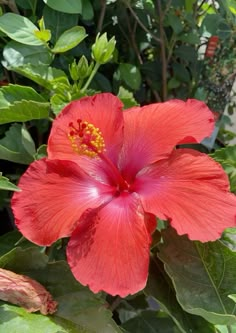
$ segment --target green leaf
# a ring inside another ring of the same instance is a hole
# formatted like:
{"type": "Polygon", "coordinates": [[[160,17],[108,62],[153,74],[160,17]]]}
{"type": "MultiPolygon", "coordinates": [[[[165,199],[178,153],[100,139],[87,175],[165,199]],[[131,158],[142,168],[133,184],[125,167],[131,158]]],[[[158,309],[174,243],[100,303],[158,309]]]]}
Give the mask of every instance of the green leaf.
{"type": "Polygon", "coordinates": [[[30,134],[26,128],[24,124],[23,125],[21,129],[22,139],[22,143],[25,149],[29,155],[34,156],[35,152],[36,154],[35,144],[30,134]]]}
{"type": "Polygon", "coordinates": [[[192,32],[187,32],[189,33],[181,34],[178,38],[178,40],[180,40],[186,43],[187,43],[191,44],[196,45],[200,44],[200,38],[196,33],[192,32]]]}
{"type": "Polygon", "coordinates": [[[23,333],[40,333],[44,332],[51,333],[76,333],[80,332],[83,333],[87,333],[86,331],[82,330],[82,328],[77,326],[72,323],[67,321],[60,318],[53,318],[38,314],[29,313],[25,310],[21,308],[11,305],[0,302],[0,326],[1,324],[0,332],[23,333]]]}
{"type": "Polygon", "coordinates": [[[229,299],[230,297],[236,304],[236,294],[231,294],[233,295],[228,295],[229,299]]]}
{"type": "Polygon", "coordinates": [[[187,12],[193,12],[193,6],[195,2],[195,0],[185,0],[185,8],[187,12]]]}
{"type": "Polygon", "coordinates": [[[10,128],[6,133],[4,138],[0,140],[0,157],[1,159],[11,161],[16,163],[25,164],[29,164],[34,160],[25,147],[26,143],[26,138],[24,137],[25,133],[25,130],[22,125],[18,124],[13,124],[10,128]]]}
{"type": "Polygon", "coordinates": [[[184,82],[190,82],[190,76],[189,72],[183,64],[179,63],[174,63],[173,65],[174,75],[177,80],[184,82]]]}
{"type": "Polygon", "coordinates": [[[124,109],[131,108],[129,107],[137,106],[139,105],[135,99],[133,95],[133,93],[121,86],[120,85],[119,91],[117,96],[119,97],[124,104],[124,109]]]}
{"type": "Polygon", "coordinates": [[[157,313],[157,312],[149,310],[148,310],[140,312],[136,317],[135,317],[125,322],[122,326],[125,329],[130,333],[169,333],[178,332],[175,330],[175,326],[172,321],[168,318],[158,318],[157,313]]]}
{"type": "Polygon", "coordinates": [[[236,293],[235,275],[231,273],[236,270],[236,252],[233,252],[220,241],[206,243],[194,242],[190,241],[186,236],[179,236],[171,227],[163,232],[163,245],[161,245],[159,257],[164,262],[166,271],[171,278],[175,287],[177,298],[184,310],[190,313],[201,316],[213,324],[226,325],[236,324],[236,308],[234,302],[227,296],[236,293]]]}
{"type": "Polygon", "coordinates": [[[53,113],[56,115],[58,115],[61,111],[69,102],[70,101],[66,101],[64,96],[60,94],[54,94],[51,98],[50,100],[53,113]]]}
{"type": "Polygon", "coordinates": [[[34,46],[22,44],[14,41],[10,41],[4,48],[3,51],[3,55],[5,62],[4,66],[16,66],[16,67],[28,64],[35,65],[43,64],[48,65],[52,62],[53,58],[52,54],[47,47],[43,45],[41,46],[34,46]]]}
{"type": "Polygon", "coordinates": [[[230,249],[235,252],[236,252],[236,228],[227,228],[224,232],[221,238],[221,241],[230,249]]]}
{"type": "Polygon", "coordinates": [[[0,190],[5,190],[16,191],[20,191],[20,189],[14,184],[9,181],[9,179],[1,175],[3,174],[0,172],[0,190]]]}
{"type": "Polygon", "coordinates": [[[48,145],[44,144],[39,147],[34,155],[34,159],[37,160],[38,160],[42,158],[47,157],[47,146],[48,145]]]}
{"type": "Polygon", "coordinates": [[[94,16],[93,6],[91,5],[91,1],[89,0],[82,0],[82,16],[84,20],[92,20],[94,16]]]}
{"type": "Polygon", "coordinates": [[[201,28],[202,32],[206,31],[212,35],[216,35],[219,24],[222,19],[221,15],[217,14],[207,14],[204,19],[201,25],[201,28]]]}
{"type": "Polygon", "coordinates": [[[144,291],[146,295],[153,298],[157,301],[161,308],[167,315],[171,317],[181,333],[214,333],[215,331],[213,326],[202,318],[198,316],[194,316],[187,313],[183,310],[177,300],[174,288],[170,279],[166,273],[161,262],[156,258],[151,258],[148,280],[147,285],[144,291]]]}
{"type": "Polygon", "coordinates": [[[41,40],[36,37],[35,32],[35,31],[39,31],[37,27],[27,18],[13,13],[7,13],[0,17],[0,30],[6,34],[9,37],[14,40],[23,44],[32,45],[36,46],[44,44],[41,40]]]}
{"type": "Polygon", "coordinates": [[[10,252],[17,247],[21,246],[21,249],[25,249],[31,247],[31,248],[35,246],[36,248],[36,245],[25,239],[19,231],[15,230],[10,232],[9,232],[1,236],[0,237],[0,257],[1,257],[9,252],[10,252]]]}
{"type": "Polygon", "coordinates": [[[7,319],[13,309],[20,309],[12,305],[10,309],[0,305],[0,321],[4,322],[4,329],[13,333],[17,321],[24,331],[19,329],[17,333],[36,332],[34,333],[50,332],[51,326],[47,330],[48,321],[44,322],[44,318],[50,318],[51,322],[63,326],[59,328],[56,327],[55,333],[64,332],[63,328],[65,332],[98,333],[121,333],[121,331],[111,318],[112,314],[107,308],[106,304],[100,295],[96,295],[91,292],[85,287],[81,286],[73,277],[69,268],[65,261],[47,263],[47,257],[36,248],[30,248],[23,250],[18,248],[13,250],[4,256],[4,268],[29,276],[42,284],[53,296],[53,297],[59,304],[57,312],[49,317],[33,314],[28,314],[22,310],[14,316],[15,320],[10,320],[4,321],[3,314],[4,312],[7,319]],[[34,318],[34,328],[32,328],[34,318]],[[73,331],[72,328],[78,329],[73,331]]]}
{"type": "Polygon", "coordinates": [[[84,27],[78,26],[76,26],[72,28],[62,33],[62,34],[57,41],[54,47],[51,51],[54,53],[62,53],[67,51],[73,48],[78,45],[81,41],[85,39],[87,35],[85,30],[84,27]]]}
{"type": "Polygon", "coordinates": [[[48,118],[49,108],[49,103],[45,101],[43,97],[36,92],[33,88],[24,86],[16,85],[8,84],[10,85],[0,88],[0,124],[2,124],[16,121],[20,122],[24,122],[29,120],[36,119],[48,118]]]}
{"type": "Polygon", "coordinates": [[[73,14],[81,14],[82,12],[82,5],[81,0],[43,0],[48,6],[55,10],[66,13],[73,14]]]}
{"type": "Polygon", "coordinates": [[[172,12],[167,16],[166,20],[167,18],[167,24],[170,25],[176,35],[177,35],[181,32],[183,31],[184,25],[182,23],[181,17],[180,19],[177,15],[174,15],[176,14],[172,12]]]}
{"type": "Polygon", "coordinates": [[[190,62],[194,62],[194,64],[197,60],[197,53],[195,49],[192,45],[181,45],[177,48],[175,48],[174,53],[178,58],[179,56],[182,60],[186,60],[190,62]]]}
{"type": "Polygon", "coordinates": [[[171,90],[179,87],[181,83],[181,82],[174,77],[171,77],[169,81],[168,82],[168,90],[171,90]]]}
{"type": "Polygon", "coordinates": [[[35,9],[37,2],[37,0],[16,0],[16,4],[22,8],[25,9],[29,9],[33,10],[34,7],[35,9]]]}
{"type": "Polygon", "coordinates": [[[234,146],[229,146],[216,150],[213,154],[209,155],[215,159],[215,160],[221,164],[228,175],[229,176],[231,191],[234,192],[236,191],[236,145],[234,146]]]}
{"type": "Polygon", "coordinates": [[[63,85],[62,89],[66,92],[66,91],[70,91],[70,85],[68,79],[66,75],[62,70],[51,67],[50,67],[43,65],[33,66],[29,64],[27,65],[17,67],[11,66],[7,67],[8,70],[12,70],[28,78],[47,89],[51,90],[55,90],[60,89],[60,86],[63,85]]]}
{"type": "Polygon", "coordinates": [[[128,86],[134,90],[138,90],[141,84],[141,75],[139,69],[134,65],[126,63],[121,63],[119,66],[120,76],[121,80],[123,80],[128,86]]]}
{"type": "Polygon", "coordinates": [[[70,29],[78,24],[78,19],[79,15],[77,14],[68,14],[64,13],[54,10],[47,6],[45,6],[43,12],[44,23],[46,28],[50,30],[52,35],[51,38],[51,43],[54,45],[58,39],[61,34],[65,31],[70,29]]]}

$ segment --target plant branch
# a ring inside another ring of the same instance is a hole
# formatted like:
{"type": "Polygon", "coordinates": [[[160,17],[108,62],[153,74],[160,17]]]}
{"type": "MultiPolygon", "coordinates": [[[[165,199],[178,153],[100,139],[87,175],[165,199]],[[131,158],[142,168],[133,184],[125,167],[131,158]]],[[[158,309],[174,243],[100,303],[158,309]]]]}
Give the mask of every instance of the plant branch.
{"type": "Polygon", "coordinates": [[[102,28],[105,15],[106,9],[106,0],[102,0],[100,1],[101,3],[101,9],[99,19],[98,18],[97,32],[101,32],[102,28]]]}
{"type": "Polygon", "coordinates": [[[162,42],[161,41],[161,39],[159,38],[148,29],[147,28],[142,22],[137,15],[128,2],[126,3],[125,3],[130,12],[134,18],[137,22],[137,23],[146,33],[150,34],[151,37],[158,43],[162,42]]]}
{"type": "Polygon", "coordinates": [[[87,81],[84,86],[81,90],[81,92],[85,92],[85,91],[89,86],[93,78],[97,72],[100,66],[100,64],[98,63],[96,63],[87,81]]]}
{"type": "Polygon", "coordinates": [[[12,12],[16,14],[20,14],[16,5],[15,1],[13,0],[0,0],[0,5],[3,4],[1,5],[6,5],[10,8],[12,12]]]}
{"type": "Polygon", "coordinates": [[[133,48],[138,60],[140,64],[143,64],[143,61],[139,52],[139,51],[135,38],[135,33],[137,22],[136,20],[135,23],[135,24],[133,29],[131,29],[130,21],[127,15],[126,16],[126,22],[129,33],[130,38],[130,42],[133,48]]]}
{"type": "Polygon", "coordinates": [[[167,63],[166,59],[165,40],[165,34],[163,26],[163,22],[164,18],[161,6],[161,4],[160,0],[157,0],[156,4],[159,17],[159,21],[160,39],[161,59],[162,61],[162,98],[164,102],[167,98],[167,63]]]}

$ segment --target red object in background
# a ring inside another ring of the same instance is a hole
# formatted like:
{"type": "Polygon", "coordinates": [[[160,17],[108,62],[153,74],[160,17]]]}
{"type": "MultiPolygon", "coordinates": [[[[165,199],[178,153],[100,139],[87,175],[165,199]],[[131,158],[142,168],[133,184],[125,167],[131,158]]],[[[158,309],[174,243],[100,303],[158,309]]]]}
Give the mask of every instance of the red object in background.
{"type": "Polygon", "coordinates": [[[0,86],[6,86],[10,83],[6,80],[1,80],[0,82],[0,86]]]}
{"type": "Polygon", "coordinates": [[[205,53],[205,57],[210,57],[208,58],[214,57],[215,51],[217,47],[219,41],[219,37],[217,36],[211,36],[208,41],[208,42],[205,53]]]}

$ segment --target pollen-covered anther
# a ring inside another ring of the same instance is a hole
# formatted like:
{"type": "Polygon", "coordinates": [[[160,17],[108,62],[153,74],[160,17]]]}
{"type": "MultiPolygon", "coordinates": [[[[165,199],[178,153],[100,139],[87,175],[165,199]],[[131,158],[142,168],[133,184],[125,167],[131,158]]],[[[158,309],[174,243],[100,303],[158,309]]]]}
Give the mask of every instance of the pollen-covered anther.
{"type": "Polygon", "coordinates": [[[91,157],[95,157],[105,151],[105,145],[103,136],[99,128],[96,127],[92,124],[77,118],[76,124],[70,122],[68,125],[69,129],[68,133],[68,137],[71,143],[71,146],[74,151],[80,155],[85,155],[91,157]]]}

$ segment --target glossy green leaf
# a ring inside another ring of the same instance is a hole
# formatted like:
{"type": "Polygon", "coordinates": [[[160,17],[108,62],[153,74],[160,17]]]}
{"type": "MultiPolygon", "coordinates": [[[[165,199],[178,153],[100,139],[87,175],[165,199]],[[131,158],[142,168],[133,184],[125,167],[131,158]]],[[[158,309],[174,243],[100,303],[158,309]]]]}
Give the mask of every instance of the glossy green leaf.
{"type": "Polygon", "coordinates": [[[136,317],[135,317],[129,320],[122,325],[122,327],[126,329],[129,333],[178,333],[177,329],[174,324],[170,319],[166,318],[158,318],[157,313],[157,312],[149,310],[148,310],[140,312],[136,317]]]}
{"type": "Polygon", "coordinates": [[[134,65],[126,63],[121,63],[119,66],[120,76],[121,80],[123,80],[128,86],[134,90],[138,90],[141,84],[141,75],[139,69],[134,65]]]}
{"type": "Polygon", "coordinates": [[[69,102],[70,101],[66,101],[64,96],[60,94],[54,94],[51,98],[50,100],[53,113],[56,115],[58,115],[61,111],[69,102]]]}
{"type": "Polygon", "coordinates": [[[38,160],[42,158],[47,157],[47,146],[48,145],[44,144],[39,147],[34,155],[34,159],[37,160],[38,160]]]}
{"type": "Polygon", "coordinates": [[[7,67],[8,70],[12,70],[28,78],[47,89],[51,90],[55,90],[60,88],[60,85],[63,85],[63,90],[65,91],[70,89],[70,87],[67,76],[66,75],[62,70],[51,67],[44,65],[33,66],[29,64],[27,65],[17,67],[11,66],[7,67]]]}
{"type": "Polygon", "coordinates": [[[0,333],[6,332],[17,333],[40,333],[44,332],[51,333],[79,333],[77,332],[85,333],[89,333],[80,327],[72,323],[67,321],[60,318],[53,318],[39,314],[28,313],[27,311],[23,309],[13,305],[5,304],[2,302],[0,302],[0,333]]]}
{"type": "Polygon", "coordinates": [[[37,0],[16,0],[16,4],[22,8],[25,9],[31,9],[33,11],[34,8],[36,8],[37,2],[37,0]]]}
{"type": "Polygon", "coordinates": [[[145,294],[153,298],[157,301],[161,308],[167,315],[171,317],[181,333],[214,333],[215,331],[213,325],[209,323],[202,318],[201,317],[192,315],[185,312],[177,301],[175,291],[171,281],[165,271],[162,263],[158,259],[153,257],[151,260],[150,265],[149,274],[146,288],[144,289],[145,294]]]}
{"type": "Polygon", "coordinates": [[[217,333],[236,333],[236,325],[232,325],[229,327],[228,325],[227,327],[222,325],[216,325],[217,333]]]}
{"type": "Polygon", "coordinates": [[[233,252],[220,241],[204,243],[190,241],[186,236],[179,236],[171,227],[163,232],[163,245],[161,246],[159,256],[165,265],[165,270],[171,278],[175,287],[178,300],[184,310],[190,313],[201,316],[214,324],[225,325],[236,324],[236,308],[234,302],[227,296],[236,293],[235,275],[231,273],[236,270],[236,252],[233,252]]]}
{"type": "Polygon", "coordinates": [[[36,37],[35,32],[39,30],[38,29],[27,17],[22,16],[12,13],[7,13],[0,17],[0,30],[6,34],[9,37],[14,40],[23,44],[38,46],[36,45],[42,45],[43,43],[41,40],[36,37]]]}
{"type": "Polygon", "coordinates": [[[32,155],[29,154],[23,143],[26,138],[24,137],[25,133],[25,130],[22,125],[18,124],[13,124],[10,128],[6,133],[4,138],[0,140],[0,159],[11,161],[16,163],[25,164],[29,164],[34,160],[32,155]]]}
{"type": "Polygon", "coordinates": [[[0,124],[2,124],[16,121],[20,122],[24,122],[29,120],[36,119],[47,118],[49,111],[49,104],[41,95],[36,92],[33,88],[24,86],[10,84],[10,85],[1,88],[0,93],[0,124]]]}
{"type": "Polygon", "coordinates": [[[20,190],[15,184],[11,183],[9,179],[6,177],[2,176],[2,174],[0,171],[0,190],[18,191],[20,191],[20,190]]]}
{"type": "Polygon", "coordinates": [[[69,14],[57,11],[47,6],[45,6],[43,12],[44,23],[46,28],[50,30],[52,35],[51,37],[51,41],[53,45],[54,45],[60,36],[63,32],[70,29],[78,24],[78,19],[79,15],[77,14],[69,14]]]}
{"type": "Polygon", "coordinates": [[[62,53],[67,51],[73,48],[78,45],[81,41],[85,39],[87,35],[85,30],[84,27],[78,26],[76,26],[72,28],[62,33],[62,34],[57,41],[54,47],[51,51],[54,53],[62,53]]]}
{"type": "Polygon", "coordinates": [[[5,66],[16,66],[16,67],[28,64],[35,65],[43,64],[48,65],[52,62],[53,58],[52,54],[47,47],[43,45],[41,46],[34,46],[22,44],[18,42],[14,41],[10,41],[4,48],[3,51],[3,55],[5,62],[5,66]]]}
{"type": "Polygon", "coordinates": [[[201,30],[203,31],[201,32],[206,31],[212,35],[216,35],[217,34],[217,30],[220,22],[221,22],[222,18],[219,14],[207,14],[204,19],[201,25],[201,30]]]}
{"type": "Polygon", "coordinates": [[[82,13],[82,5],[81,0],[43,0],[48,6],[55,10],[66,13],[73,14],[78,14],[82,13]]]}
{"type": "Polygon", "coordinates": [[[229,176],[231,191],[234,192],[236,191],[236,145],[234,146],[229,146],[217,150],[212,154],[211,155],[215,160],[221,164],[228,175],[229,176]]]}
{"type": "Polygon", "coordinates": [[[0,236],[0,257],[1,257],[14,249],[14,248],[19,247],[22,249],[25,249],[31,247],[37,247],[37,246],[24,238],[20,232],[16,230],[12,231],[11,231],[0,236]]]}
{"type": "Polygon", "coordinates": [[[36,152],[35,144],[32,138],[25,125],[23,123],[22,129],[21,127],[22,143],[25,149],[29,154],[29,155],[34,156],[34,155],[36,152]]]}
{"type": "MultiPolygon", "coordinates": [[[[63,261],[47,263],[47,257],[35,248],[29,248],[24,250],[17,248],[8,253],[0,259],[0,265],[2,260],[6,269],[12,270],[20,274],[24,274],[31,277],[39,282],[52,294],[54,299],[58,302],[58,311],[49,317],[42,316],[38,314],[29,314],[25,316],[26,312],[18,312],[15,319],[20,321],[21,326],[32,330],[33,319],[35,319],[35,325],[33,331],[39,333],[48,332],[44,326],[39,326],[44,324],[43,318],[50,318],[52,322],[62,326],[65,332],[74,332],[71,328],[78,328],[75,332],[92,333],[121,333],[121,331],[111,318],[112,314],[107,308],[103,299],[100,295],[96,295],[91,292],[85,287],[81,286],[74,278],[66,262],[63,261]],[[36,321],[35,316],[39,319],[36,321]]],[[[11,322],[7,321],[5,324],[9,332],[13,332],[11,329],[11,322]]],[[[0,313],[3,313],[4,309],[2,304],[0,307],[0,313]]],[[[12,324],[15,324],[15,320],[12,324]]]]}
{"type": "Polygon", "coordinates": [[[124,109],[125,109],[129,108],[133,106],[137,106],[139,105],[135,99],[133,95],[133,93],[121,86],[120,86],[117,97],[122,101],[124,105],[124,109]]]}
{"type": "Polygon", "coordinates": [[[173,30],[176,35],[177,33],[177,35],[183,31],[184,25],[183,26],[181,18],[176,15],[176,14],[172,12],[170,13],[169,14],[166,19],[167,20],[167,24],[170,25],[173,30]]]}
{"type": "Polygon", "coordinates": [[[236,228],[227,228],[224,232],[221,238],[221,241],[230,249],[235,252],[236,252],[236,228]]]}
{"type": "Polygon", "coordinates": [[[82,16],[84,20],[92,20],[94,15],[93,7],[90,0],[82,0],[82,16]]]}

